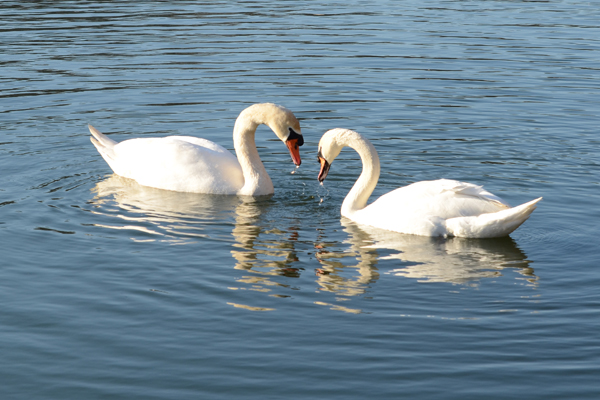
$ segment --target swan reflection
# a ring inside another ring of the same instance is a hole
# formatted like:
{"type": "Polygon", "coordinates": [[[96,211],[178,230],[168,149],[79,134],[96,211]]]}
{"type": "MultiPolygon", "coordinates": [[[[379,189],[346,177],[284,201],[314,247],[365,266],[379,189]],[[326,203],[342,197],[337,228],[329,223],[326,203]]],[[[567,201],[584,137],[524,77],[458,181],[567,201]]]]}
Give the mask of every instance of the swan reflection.
{"type": "Polygon", "coordinates": [[[232,306],[264,311],[271,310],[272,301],[262,307],[247,305],[249,292],[275,297],[291,297],[294,290],[309,279],[311,287],[316,284],[320,292],[332,293],[335,297],[335,304],[317,301],[313,303],[348,312],[361,312],[361,310],[343,306],[340,302],[367,295],[382,277],[399,276],[416,279],[422,282],[446,282],[454,284],[475,284],[482,279],[500,277],[504,269],[510,268],[523,276],[530,283],[535,284],[537,279],[525,255],[511,238],[481,240],[453,238],[447,239],[405,235],[358,224],[347,219],[342,219],[343,233],[326,226],[313,229],[310,221],[293,215],[303,215],[300,209],[290,211],[288,202],[241,197],[182,193],[144,187],[129,179],[113,175],[95,186],[90,211],[98,215],[96,226],[132,232],[130,238],[136,241],[160,241],[172,244],[198,244],[213,254],[220,249],[228,255],[222,262],[233,266],[235,273],[225,285],[233,292],[226,300],[232,306]],[[301,275],[309,270],[316,270],[316,278],[301,275]]]}
{"type": "Polygon", "coordinates": [[[113,219],[106,223],[99,222],[95,225],[118,230],[132,230],[148,234],[145,239],[137,234],[130,239],[137,241],[151,241],[156,240],[167,241],[177,244],[183,244],[200,237],[209,237],[206,227],[210,227],[210,238],[217,239],[220,234],[228,236],[223,221],[232,215],[239,200],[238,196],[210,195],[169,191],[143,186],[133,180],[113,174],[107,179],[97,183],[93,191],[96,195],[91,202],[97,206],[91,211],[98,214],[111,217],[117,217],[123,224],[114,225],[113,219]]]}
{"type": "MultiPolygon", "coordinates": [[[[276,288],[288,288],[292,286],[277,277],[296,278],[300,276],[301,268],[292,266],[299,261],[295,248],[299,235],[299,227],[292,225],[285,231],[273,226],[267,218],[274,202],[248,197],[186,193],[163,190],[143,186],[132,180],[114,174],[97,184],[93,190],[95,197],[91,202],[94,206],[91,211],[106,218],[99,218],[95,225],[111,229],[136,231],[130,236],[133,241],[161,241],[173,244],[186,244],[196,242],[199,238],[226,242],[222,249],[230,249],[235,263],[233,268],[246,272],[240,277],[234,278],[239,285],[229,286],[230,290],[248,290],[270,294],[276,297],[290,297],[282,294],[271,294],[276,288]]],[[[275,214],[276,226],[281,225],[281,219],[275,214]]],[[[264,310],[268,309],[246,306],[252,310],[264,310]]],[[[229,303],[236,307],[246,307],[236,303],[229,303]]],[[[286,219],[291,225],[297,221],[286,219]]]]}
{"type": "Polygon", "coordinates": [[[316,245],[317,250],[316,257],[321,264],[321,268],[317,269],[318,283],[322,291],[333,292],[340,296],[354,296],[364,294],[370,285],[379,279],[380,274],[376,266],[378,262],[378,256],[376,251],[364,248],[365,243],[373,243],[367,232],[356,229],[349,230],[345,225],[345,231],[349,233],[349,238],[343,242],[351,245],[342,252],[331,251],[326,243],[316,245]],[[355,260],[359,263],[354,264],[355,260]]]}
{"type": "Polygon", "coordinates": [[[236,260],[235,269],[246,271],[253,274],[241,278],[238,282],[268,286],[289,286],[269,280],[273,276],[299,277],[301,270],[293,265],[299,261],[295,245],[298,238],[298,227],[292,226],[286,231],[276,228],[265,227],[265,221],[261,221],[261,217],[267,213],[271,205],[263,202],[244,201],[237,205],[235,212],[235,225],[232,231],[235,242],[231,251],[232,257],[236,260]]]}
{"type": "Polygon", "coordinates": [[[364,279],[370,279],[375,275],[371,268],[380,260],[397,260],[402,266],[385,272],[389,274],[417,279],[422,282],[445,282],[457,284],[463,284],[483,279],[501,276],[501,271],[506,268],[512,268],[524,277],[530,283],[536,283],[537,279],[524,253],[518,248],[513,239],[509,237],[493,239],[436,238],[401,234],[355,223],[343,217],[342,224],[351,237],[349,241],[352,247],[359,255],[358,268],[364,279]]]}

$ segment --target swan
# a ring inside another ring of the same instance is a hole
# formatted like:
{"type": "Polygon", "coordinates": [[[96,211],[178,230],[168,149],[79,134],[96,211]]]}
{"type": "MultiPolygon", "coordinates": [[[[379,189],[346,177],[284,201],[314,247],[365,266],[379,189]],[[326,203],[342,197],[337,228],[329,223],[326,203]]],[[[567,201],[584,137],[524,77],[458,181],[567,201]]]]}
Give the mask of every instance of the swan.
{"type": "Polygon", "coordinates": [[[328,131],[323,135],[319,143],[318,158],[321,165],[318,180],[322,183],[326,177],[333,161],[339,154],[343,147],[351,147],[357,151],[363,163],[362,173],[344,200],[341,209],[341,215],[358,223],[401,233],[425,236],[450,236],[474,238],[487,238],[507,236],[524,222],[534,210],[541,197],[516,207],[512,208],[502,199],[474,184],[445,179],[418,182],[394,190],[380,197],[368,206],[367,201],[375,188],[380,174],[380,164],[378,155],[371,142],[355,131],[337,128],[328,131]]]}
{"type": "Polygon", "coordinates": [[[233,132],[233,140],[237,158],[229,151],[220,145],[205,139],[186,136],[172,136],[160,138],[141,138],[129,139],[118,143],[106,136],[90,125],[88,126],[92,135],[90,139],[101,155],[117,175],[132,179],[145,186],[181,192],[258,196],[274,194],[274,186],[260,158],[255,143],[255,133],[258,126],[264,124],[270,127],[273,131],[288,147],[293,161],[298,167],[301,163],[299,148],[304,142],[299,122],[291,111],[281,106],[270,103],[252,105],[242,111],[236,120],[233,132]]]}

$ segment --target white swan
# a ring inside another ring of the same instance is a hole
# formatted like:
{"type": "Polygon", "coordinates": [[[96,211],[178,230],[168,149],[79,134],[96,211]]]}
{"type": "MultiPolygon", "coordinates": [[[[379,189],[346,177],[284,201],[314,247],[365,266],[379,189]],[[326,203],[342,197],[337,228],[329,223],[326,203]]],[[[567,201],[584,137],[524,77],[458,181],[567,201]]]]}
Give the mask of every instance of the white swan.
{"type": "Polygon", "coordinates": [[[284,107],[269,103],[251,105],[241,112],[235,123],[233,134],[234,146],[238,159],[229,151],[223,147],[206,139],[184,136],[172,136],[160,138],[141,138],[131,139],[118,143],[104,135],[90,125],[91,141],[115,173],[124,177],[133,179],[142,185],[162,189],[183,192],[260,196],[274,194],[274,186],[259,156],[255,143],[255,132],[260,123],[269,126],[279,138],[287,145],[294,163],[299,166],[301,161],[298,147],[304,145],[299,122],[293,113],[284,107]]]}
{"type": "Polygon", "coordinates": [[[322,182],[326,177],[332,162],[339,154],[343,147],[349,146],[357,151],[363,163],[363,171],[343,202],[341,209],[341,215],[359,223],[396,232],[426,236],[451,236],[477,238],[486,238],[507,236],[524,222],[534,210],[540,198],[512,208],[503,200],[478,186],[468,183],[445,179],[418,182],[389,192],[367,206],[367,201],[376,186],[380,172],[380,164],[378,155],[373,145],[366,139],[356,132],[340,128],[327,131],[320,140],[318,157],[321,164],[318,180],[322,182]]]}

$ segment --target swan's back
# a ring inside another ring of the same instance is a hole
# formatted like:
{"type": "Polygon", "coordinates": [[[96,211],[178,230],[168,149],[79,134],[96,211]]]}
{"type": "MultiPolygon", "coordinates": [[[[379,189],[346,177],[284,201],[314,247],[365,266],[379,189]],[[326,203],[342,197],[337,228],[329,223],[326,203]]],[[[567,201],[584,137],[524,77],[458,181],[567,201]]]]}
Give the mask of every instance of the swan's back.
{"type": "Polygon", "coordinates": [[[511,208],[506,202],[479,186],[468,183],[445,179],[430,181],[421,181],[392,191],[382,196],[362,210],[356,212],[353,218],[358,222],[377,226],[384,229],[420,235],[432,236],[447,235],[444,221],[452,218],[476,216],[489,213],[493,213],[511,208]]]}
{"type": "Polygon", "coordinates": [[[414,213],[433,215],[446,219],[462,216],[471,216],[503,210],[511,207],[505,201],[485,190],[480,186],[468,183],[445,179],[429,181],[420,181],[404,187],[399,188],[383,195],[370,205],[384,209],[389,209],[393,207],[410,210],[414,213]]]}

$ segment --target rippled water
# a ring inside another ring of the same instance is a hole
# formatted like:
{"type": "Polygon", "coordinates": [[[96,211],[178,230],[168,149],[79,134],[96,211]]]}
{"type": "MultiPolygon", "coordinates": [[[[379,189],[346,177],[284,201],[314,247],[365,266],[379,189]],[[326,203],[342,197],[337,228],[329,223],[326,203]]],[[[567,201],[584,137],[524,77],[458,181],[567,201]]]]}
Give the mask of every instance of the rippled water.
{"type": "Polygon", "coordinates": [[[323,398],[597,399],[600,394],[600,310],[598,258],[599,206],[598,106],[600,61],[600,8],[588,1],[352,1],[338,2],[268,1],[218,2],[0,2],[0,250],[0,347],[3,357],[0,375],[2,398],[23,399],[142,398],[146,399],[323,398]],[[543,195],[544,199],[530,219],[508,238],[489,240],[437,239],[397,235],[358,225],[339,217],[339,205],[361,170],[358,156],[347,148],[336,161],[323,188],[317,181],[316,145],[322,133],[335,126],[354,129],[371,138],[382,159],[382,173],[375,196],[415,181],[445,177],[478,183],[515,205],[543,195]],[[114,175],[89,142],[88,122],[117,140],[168,135],[198,135],[232,149],[233,120],[245,106],[266,100],[287,106],[300,119],[305,140],[302,166],[295,172],[286,149],[265,126],[257,131],[258,148],[277,190],[271,199],[184,194],[147,188],[114,175]]]}

